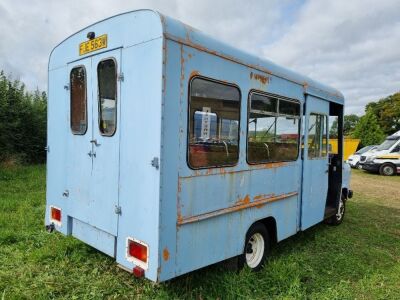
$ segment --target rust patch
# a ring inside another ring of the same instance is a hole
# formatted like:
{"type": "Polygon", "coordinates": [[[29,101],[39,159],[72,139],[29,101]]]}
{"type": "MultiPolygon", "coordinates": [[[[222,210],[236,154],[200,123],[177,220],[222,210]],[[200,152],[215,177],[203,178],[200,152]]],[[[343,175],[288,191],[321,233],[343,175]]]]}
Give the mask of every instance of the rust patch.
{"type": "Polygon", "coordinates": [[[261,200],[274,197],[276,195],[273,193],[269,194],[263,194],[257,195],[253,197],[253,201],[261,201],[261,200]]]}
{"type": "Polygon", "coordinates": [[[259,74],[258,74],[251,72],[250,75],[250,79],[254,79],[254,80],[258,81],[264,85],[267,85],[265,84],[269,83],[270,78],[266,76],[259,74]]]}
{"type": "Polygon", "coordinates": [[[236,202],[237,205],[241,205],[250,203],[250,197],[248,194],[242,199],[240,199],[237,201],[236,202]]]}
{"type": "Polygon", "coordinates": [[[199,74],[201,73],[196,70],[192,71],[190,74],[190,78],[195,77],[193,76],[201,75],[199,74]]]}
{"type": "Polygon", "coordinates": [[[188,55],[189,59],[193,58],[192,57],[192,54],[190,52],[188,55]]]}
{"type": "Polygon", "coordinates": [[[274,162],[270,163],[266,163],[262,164],[250,165],[250,168],[253,169],[266,169],[277,168],[281,167],[286,166],[290,163],[287,162],[274,162]]]}
{"type": "Polygon", "coordinates": [[[255,206],[258,210],[259,209],[265,206],[266,204],[267,203],[262,203],[255,206]]]}
{"type": "Polygon", "coordinates": [[[229,207],[194,216],[179,219],[177,226],[182,225],[190,223],[196,222],[210,218],[234,212],[253,207],[260,208],[269,203],[285,199],[298,194],[298,192],[291,192],[289,193],[283,194],[276,196],[271,197],[263,198],[257,201],[250,202],[250,198],[248,194],[242,199],[237,202],[236,201],[236,205],[229,207]]]}
{"type": "Polygon", "coordinates": [[[170,256],[169,252],[166,246],[163,250],[163,257],[164,261],[168,261],[170,256]]]}

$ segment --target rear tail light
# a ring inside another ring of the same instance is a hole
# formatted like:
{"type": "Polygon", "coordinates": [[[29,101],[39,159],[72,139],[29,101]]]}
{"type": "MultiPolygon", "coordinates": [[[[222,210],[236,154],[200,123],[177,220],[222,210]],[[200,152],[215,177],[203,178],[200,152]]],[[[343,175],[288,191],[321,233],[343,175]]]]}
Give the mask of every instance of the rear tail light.
{"type": "Polygon", "coordinates": [[[61,223],[61,217],[62,217],[61,213],[61,209],[54,207],[50,207],[50,217],[51,221],[54,221],[58,223],[61,223]]]}
{"type": "Polygon", "coordinates": [[[132,257],[137,259],[144,263],[147,263],[148,257],[148,247],[142,243],[141,243],[138,241],[128,239],[128,257],[132,257]]]}

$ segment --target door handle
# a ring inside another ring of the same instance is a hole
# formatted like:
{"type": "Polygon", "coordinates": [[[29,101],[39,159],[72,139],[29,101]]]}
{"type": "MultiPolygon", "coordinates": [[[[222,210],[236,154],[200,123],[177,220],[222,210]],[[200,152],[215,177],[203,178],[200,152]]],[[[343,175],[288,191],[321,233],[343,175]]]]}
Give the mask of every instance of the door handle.
{"type": "Polygon", "coordinates": [[[89,157],[96,157],[96,153],[92,151],[89,151],[88,154],[89,157]]]}
{"type": "Polygon", "coordinates": [[[97,139],[92,139],[94,140],[90,140],[90,143],[94,144],[95,146],[99,146],[102,145],[97,142],[97,139]]]}

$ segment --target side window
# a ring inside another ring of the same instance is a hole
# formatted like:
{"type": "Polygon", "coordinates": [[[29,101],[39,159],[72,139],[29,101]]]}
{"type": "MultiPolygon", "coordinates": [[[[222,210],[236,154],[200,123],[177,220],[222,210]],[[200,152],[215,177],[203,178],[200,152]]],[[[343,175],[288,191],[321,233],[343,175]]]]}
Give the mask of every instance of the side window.
{"type": "Polygon", "coordinates": [[[327,156],[327,117],[326,115],[311,113],[309,118],[308,135],[308,158],[319,158],[327,156]]]}
{"type": "Polygon", "coordinates": [[[189,124],[188,147],[188,163],[191,168],[197,168],[227,166],[236,164],[239,156],[239,128],[240,106],[240,93],[239,89],[233,86],[219,83],[201,78],[195,78],[191,81],[189,95],[189,124]]]}
{"type": "Polygon", "coordinates": [[[300,103],[282,99],[276,97],[252,93],[249,98],[248,130],[247,145],[247,159],[249,163],[259,163],[283,161],[292,161],[297,159],[298,154],[300,115],[300,103]]]}
{"type": "Polygon", "coordinates": [[[107,136],[112,136],[115,132],[116,128],[117,108],[117,73],[115,61],[112,59],[107,59],[99,63],[97,69],[98,79],[99,115],[99,129],[101,134],[107,136]]]}
{"type": "Polygon", "coordinates": [[[86,72],[84,66],[80,66],[72,69],[70,75],[70,85],[71,89],[70,100],[70,125],[72,133],[75,134],[82,135],[86,133],[87,127],[87,103],[86,80],[86,72]]]}

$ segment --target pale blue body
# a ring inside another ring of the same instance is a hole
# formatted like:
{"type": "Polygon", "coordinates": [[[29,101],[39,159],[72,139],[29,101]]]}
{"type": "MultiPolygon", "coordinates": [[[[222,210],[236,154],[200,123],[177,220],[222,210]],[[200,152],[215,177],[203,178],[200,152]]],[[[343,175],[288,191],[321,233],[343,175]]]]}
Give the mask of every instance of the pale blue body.
{"type": "MultiPolygon", "coordinates": [[[[179,22],[149,10],[142,10],[119,15],[97,23],[69,37],[53,50],[49,63],[49,78],[47,194],[46,224],[49,224],[49,206],[53,205],[62,209],[63,216],[62,225],[55,228],[64,234],[72,235],[115,258],[118,264],[129,270],[135,266],[126,259],[126,237],[134,237],[149,245],[149,264],[144,276],[154,281],[163,281],[214,263],[243,253],[245,233],[255,221],[270,217],[275,219],[277,241],[284,239],[323,220],[327,187],[326,160],[302,160],[301,155],[293,162],[279,164],[249,165],[246,160],[247,98],[250,90],[264,91],[307,102],[307,111],[329,113],[329,101],[344,105],[343,96],[337,91],[264,60],[254,57],[211,38],[179,22]],[[232,167],[192,170],[187,165],[188,86],[190,78],[199,75],[236,84],[241,91],[240,150],[238,165],[232,167]],[[97,131],[97,89],[96,76],[88,77],[88,119],[92,120],[85,135],[72,135],[70,128],[69,92],[67,88],[71,69],[77,65],[85,65],[88,74],[95,70],[98,61],[113,56],[124,79],[118,82],[118,111],[116,135],[104,138],[97,131]],[[89,31],[108,35],[108,48],[79,57],[78,44],[87,40],[86,35],[89,31]],[[236,205],[271,196],[290,195],[272,203],[235,210],[236,205]],[[267,84],[250,77],[251,72],[268,78],[267,84]],[[159,158],[159,170],[151,165],[152,158],[159,158]],[[86,154],[94,150],[97,156],[93,159],[86,154]],[[115,206],[121,207],[121,214],[115,214],[115,206]],[[89,142],[95,138],[100,146],[89,142]]],[[[343,182],[343,187],[348,187],[348,180],[343,182]]]]}

